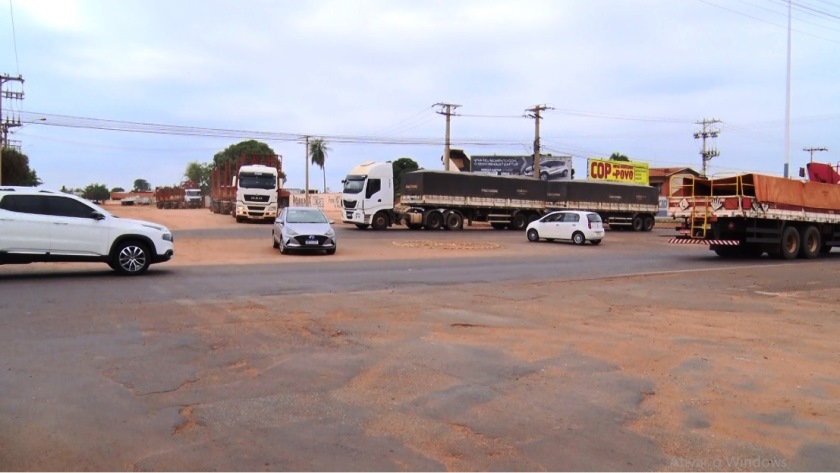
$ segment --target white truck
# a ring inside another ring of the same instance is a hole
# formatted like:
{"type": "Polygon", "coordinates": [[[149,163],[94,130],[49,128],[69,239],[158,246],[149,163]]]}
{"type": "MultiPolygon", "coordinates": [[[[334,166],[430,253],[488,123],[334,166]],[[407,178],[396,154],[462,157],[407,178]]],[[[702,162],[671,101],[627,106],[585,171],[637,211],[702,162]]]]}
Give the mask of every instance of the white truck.
{"type": "Polygon", "coordinates": [[[529,223],[551,210],[570,209],[597,211],[610,226],[626,226],[638,231],[650,231],[654,225],[654,216],[658,208],[658,190],[648,186],[587,181],[544,181],[532,178],[421,170],[403,174],[400,203],[395,202],[392,163],[365,162],[352,169],[345,179],[342,200],[343,222],[355,224],[359,228],[371,227],[377,230],[403,223],[410,229],[435,229],[461,230],[465,222],[487,222],[496,229],[524,230],[529,223]]]}
{"type": "Polygon", "coordinates": [[[277,167],[260,164],[253,164],[240,166],[234,182],[236,189],[234,215],[238,223],[247,220],[274,220],[278,212],[278,205],[279,175],[277,167]]]}

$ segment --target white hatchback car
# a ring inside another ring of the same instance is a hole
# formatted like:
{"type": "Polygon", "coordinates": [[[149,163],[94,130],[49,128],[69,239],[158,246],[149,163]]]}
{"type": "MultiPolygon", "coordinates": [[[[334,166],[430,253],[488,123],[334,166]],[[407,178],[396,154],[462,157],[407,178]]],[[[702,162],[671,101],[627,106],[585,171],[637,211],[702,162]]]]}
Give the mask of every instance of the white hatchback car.
{"type": "Polygon", "coordinates": [[[174,254],[173,235],[166,227],[145,221],[118,218],[102,208],[86,200],[69,194],[30,187],[0,187],[0,264],[22,264],[34,262],[103,262],[119,273],[127,275],[137,275],[145,272],[150,264],[168,261],[174,254]]]}
{"type": "Polygon", "coordinates": [[[597,213],[586,211],[558,211],[547,214],[540,219],[530,223],[525,231],[529,241],[536,242],[542,239],[551,240],[567,240],[579,245],[583,244],[588,240],[594,245],[600,244],[605,235],[602,220],[597,213]]]}

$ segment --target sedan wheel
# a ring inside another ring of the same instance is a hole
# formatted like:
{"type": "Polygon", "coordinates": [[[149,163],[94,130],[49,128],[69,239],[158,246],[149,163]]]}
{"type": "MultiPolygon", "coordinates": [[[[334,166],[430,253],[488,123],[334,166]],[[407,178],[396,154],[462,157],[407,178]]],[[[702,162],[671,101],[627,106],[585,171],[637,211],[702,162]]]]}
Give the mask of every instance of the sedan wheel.
{"type": "Polygon", "coordinates": [[[536,242],[540,240],[540,238],[539,234],[537,230],[533,228],[532,228],[527,231],[527,236],[528,240],[532,242],[536,242]]]}
{"type": "Polygon", "coordinates": [[[274,232],[272,232],[272,240],[273,248],[277,249],[278,247],[279,249],[279,244],[276,239],[274,232]]]}

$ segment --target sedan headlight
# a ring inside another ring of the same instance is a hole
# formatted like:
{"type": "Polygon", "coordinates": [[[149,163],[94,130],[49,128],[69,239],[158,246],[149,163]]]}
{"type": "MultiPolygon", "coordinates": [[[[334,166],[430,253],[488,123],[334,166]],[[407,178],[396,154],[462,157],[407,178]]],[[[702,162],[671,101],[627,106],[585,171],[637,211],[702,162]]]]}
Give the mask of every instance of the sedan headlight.
{"type": "Polygon", "coordinates": [[[289,227],[284,228],[284,232],[286,235],[291,237],[299,235],[298,234],[298,232],[297,232],[293,229],[289,227]]]}
{"type": "Polygon", "coordinates": [[[325,237],[326,236],[330,238],[334,238],[335,236],[335,231],[331,228],[325,233],[325,237]]]}

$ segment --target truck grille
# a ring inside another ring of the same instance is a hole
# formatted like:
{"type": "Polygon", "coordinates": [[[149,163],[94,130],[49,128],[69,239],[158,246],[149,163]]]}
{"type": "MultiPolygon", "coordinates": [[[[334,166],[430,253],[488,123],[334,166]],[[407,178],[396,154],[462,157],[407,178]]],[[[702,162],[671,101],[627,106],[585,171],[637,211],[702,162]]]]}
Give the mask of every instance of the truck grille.
{"type": "Polygon", "coordinates": [[[268,202],[269,200],[269,196],[265,195],[250,195],[246,194],[243,199],[247,202],[268,202]]]}
{"type": "Polygon", "coordinates": [[[357,201],[343,200],[343,207],[346,209],[355,209],[357,201]]]}

